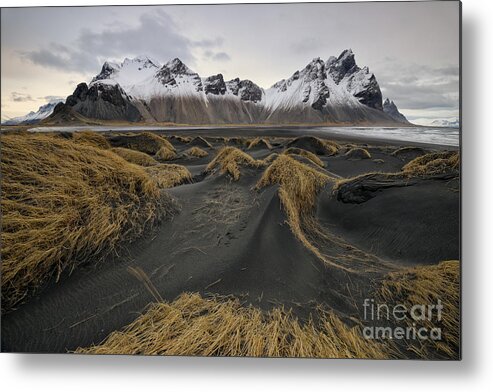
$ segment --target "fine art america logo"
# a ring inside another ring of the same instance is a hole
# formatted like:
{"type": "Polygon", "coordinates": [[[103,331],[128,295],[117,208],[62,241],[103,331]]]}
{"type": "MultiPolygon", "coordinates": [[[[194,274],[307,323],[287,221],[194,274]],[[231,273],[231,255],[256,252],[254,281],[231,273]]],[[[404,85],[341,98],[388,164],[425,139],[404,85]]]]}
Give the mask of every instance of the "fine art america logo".
{"type": "Polygon", "coordinates": [[[437,341],[441,340],[442,332],[441,328],[435,325],[440,325],[442,318],[443,305],[439,299],[436,304],[417,304],[410,306],[403,304],[396,304],[392,305],[384,303],[376,303],[374,299],[370,299],[366,298],[363,303],[364,319],[366,325],[363,329],[363,334],[366,339],[425,340],[433,340],[437,341]]]}

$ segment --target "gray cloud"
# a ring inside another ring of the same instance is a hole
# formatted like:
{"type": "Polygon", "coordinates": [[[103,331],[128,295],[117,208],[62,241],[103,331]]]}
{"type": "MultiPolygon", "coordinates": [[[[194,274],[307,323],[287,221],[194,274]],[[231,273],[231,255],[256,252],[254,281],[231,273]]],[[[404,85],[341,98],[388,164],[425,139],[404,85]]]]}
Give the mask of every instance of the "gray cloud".
{"type": "Polygon", "coordinates": [[[16,92],[12,92],[11,95],[11,100],[15,102],[25,102],[34,101],[34,99],[28,94],[16,92]]]}
{"type": "MultiPolygon", "coordinates": [[[[352,47],[360,67],[367,65],[375,74],[385,96],[394,100],[400,109],[416,115],[442,116],[443,111],[458,113],[459,2],[426,1],[422,2],[386,2],[234,5],[199,6],[100,7],[6,8],[1,12],[2,36],[2,79],[9,82],[4,94],[9,99],[12,91],[22,91],[35,96],[70,93],[77,83],[96,74],[104,60],[120,61],[125,57],[147,54],[163,62],[178,56],[203,76],[221,72],[226,76],[252,80],[265,87],[303,67],[314,57],[320,56],[324,59],[352,47]],[[250,20],[249,33],[238,27],[238,20],[250,20]],[[28,64],[21,68],[15,53],[22,53],[28,64]],[[29,90],[23,90],[28,82],[29,90]]],[[[7,110],[13,115],[21,105],[11,105],[7,110]]]]}
{"type": "Polygon", "coordinates": [[[205,39],[201,40],[191,41],[191,46],[195,47],[210,48],[220,46],[224,43],[224,39],[221,37],[216,37],[218,38],[210,39],[205,39]]]}
{"type": "MultiPolygon", "coordinates": [[[[136,27],[126,27],[108,28],[100,32],[94,32],[88,29],[83,29],[76,40],[70,46],[54,43],[50,43],[47,48],[22,52],[21,55],[32,62],[46,67],[50,67],[67,71],[86,72],[96,72],[103,60],[110,59],[120,59],[126,56],[133,56],[144,54],[154,57],[162,61],[177,57],[186,62],[194,64],[195,59],[192,53],[192,48],[216,48],[224,42],[221,37],[196,41],[190,39],[180,33],[172,18],[165,12],[161,10],[156,10],[151,14],[142,14],[136,27]]],[[[224,52],[216,53],[217,60],[225,60],[228,55],[224,52]]]]}
{"type": "Polygon", "coordinates": [[[210,50],[208,50],[204,52],[204,55],[207,59],[217,61],[222,61],[222,62],[231,60],[231,57],[225,52],[214,52],[210,50]]]}
{"type": "Polygon", "coordinates": [[[383,95],[395,101],[400,109],[424,109],[428,110],[435,109],[458,109],[459,95],[459,66],[429,67],[431,66],[413,64],[409,65],[403,65],[393,61],[389,61],[387,66],[380,68],[375,74],[380,84],[383,95]]]}
{"type": "Polygon", "coordinates": [[[215,54],[214,53],[213,59],[217,61],[229,61],[231,59],[229,55],[227,53],[223,52],[219,52],[215,54]]]}
{"type": "Polygon", "coordinates": [[[63,96],[47,95],[49,96],[39,97],[39,99],[44,100],[48,103],[51,102],[62,99],[63,99],[67,98],[63,96]]]}

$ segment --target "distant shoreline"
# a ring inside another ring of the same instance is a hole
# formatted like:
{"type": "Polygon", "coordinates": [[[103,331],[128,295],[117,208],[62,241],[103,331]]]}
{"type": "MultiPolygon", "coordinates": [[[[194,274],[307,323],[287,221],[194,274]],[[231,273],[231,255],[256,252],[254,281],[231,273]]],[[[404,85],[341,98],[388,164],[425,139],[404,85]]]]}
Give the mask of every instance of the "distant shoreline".
{"type": "Polygon", "coordinates": [[[309,134],[315,136],[329,138],[338,141],[391,145],[404,145],[455,150],[459,148],[459,130],[450,128],[415,126],[349,126],[293,125],[261,125],[257,126],[247,125],[207,126],[134,125],[109,124],[105,125],[56,126],[26,127],[22,129],[34,132],[73,132],[83,130],[91,130],[101,132],[135,132],[148,131],[166,134],[186,135],[192,133],[213,137],[234,136],[246,136],[253,137],[260,136],[283,137],[294,137],[309,134]],[[444,131],[457,132],[456,145],[451,138],[447,143],[442,140],[433,141],[427,140],[413,140],[412,129],[427,130],[439,132],[444,131]],[[390,135],[384,133],[369,135],[364,134],[366,129],[385,130],[399,130],[402,128],[406,133],[396,132],[390,135]],[[341,132],[343,128],[347,128],[347,132],[341,132]]]}

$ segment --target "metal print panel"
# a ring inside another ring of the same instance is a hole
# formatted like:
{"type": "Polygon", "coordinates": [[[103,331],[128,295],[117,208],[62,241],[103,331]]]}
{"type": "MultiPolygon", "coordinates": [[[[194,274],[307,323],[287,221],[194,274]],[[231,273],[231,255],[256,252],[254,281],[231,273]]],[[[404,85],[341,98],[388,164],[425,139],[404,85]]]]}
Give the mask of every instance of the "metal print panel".
{"type": "Polygon", "coordinates": [[[3,352],[155,355],[460,360],[460,2],[317,3],[26,8],[1,9],[1,114],[2,300],[1,347],[3,352]]]}

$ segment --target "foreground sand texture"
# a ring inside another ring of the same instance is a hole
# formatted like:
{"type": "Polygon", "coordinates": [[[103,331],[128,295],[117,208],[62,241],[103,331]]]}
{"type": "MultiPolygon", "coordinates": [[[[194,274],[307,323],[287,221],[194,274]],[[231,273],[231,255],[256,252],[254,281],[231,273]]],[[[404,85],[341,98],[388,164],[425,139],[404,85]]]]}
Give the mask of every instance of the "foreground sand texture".
{"type": "Polygon", "coordinates": [[[2,351],[123,354],[365,358],[458,359],[460,349],[459,315],[460,267],[458,260],[460,240],[460,156],[454,148],[309,136],[309,130],[288,133],[281,130],[177,130],[173,132],[89,132],[33,134],[12,131],[2,135],[2,351]],[[444,305],[441,342],[366,340],[362,332],[369,321],[362,318],[364,300],[370,298],[390,304],[423,304],[440,300],[444,305]]]}

